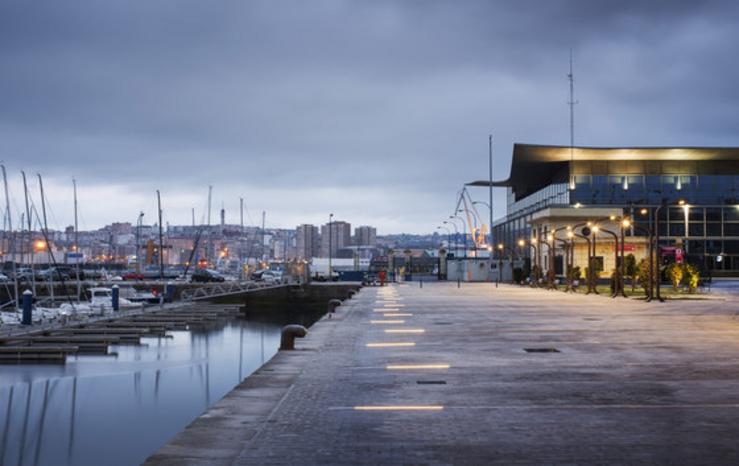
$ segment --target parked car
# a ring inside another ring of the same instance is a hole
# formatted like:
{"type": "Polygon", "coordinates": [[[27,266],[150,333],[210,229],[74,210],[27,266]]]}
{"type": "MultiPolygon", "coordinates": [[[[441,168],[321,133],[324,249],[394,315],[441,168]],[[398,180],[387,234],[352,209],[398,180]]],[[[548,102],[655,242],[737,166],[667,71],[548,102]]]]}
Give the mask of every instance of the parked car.
{"type": "Polygon", "coordinates": [[[0,282],[6,282],[10,281],[9,277],[6,275],[2,273],[0,273],[0,282]]]}
{"type": "Polygon", "coordinates": [[[64,271],[58,268],[51,267],[41,271],[36,274],[36,279],[40,281],[66,281],[70,280],[70,276],[64,271]]]}
{"type": "Polygon", "coordinates": [[[225,282],[225,277],[213,270],[207,269],[198,269],[193,272],[191,276],[191,282],[225,282]]]}
{"type": "Polygon", "coordinates": [[[269,284],[277,284],[282,283],[283,275],[281,271],[268,270],[261,274],[261,280],[269,284]]]}
{"type": "Polygon", "coordinates": [[[21,267],[16,270],[16,277],[19,283],[23,283],[32,282],[34,274],[32,269],[28,267],[21,267]]]}

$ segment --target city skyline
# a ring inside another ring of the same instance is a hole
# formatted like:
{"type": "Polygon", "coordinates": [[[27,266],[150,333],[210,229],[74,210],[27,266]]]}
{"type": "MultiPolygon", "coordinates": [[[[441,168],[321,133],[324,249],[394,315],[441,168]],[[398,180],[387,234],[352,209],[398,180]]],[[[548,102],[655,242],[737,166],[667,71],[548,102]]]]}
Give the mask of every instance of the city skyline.
{"type": "MultiPolygon", "coordinates": [[[[0,7],[0,63],[5,71],[0,77],[0,150],[10,178],[14,214],[23,210],[18,171],[43,174],[57,229],[72,223],[71,178],[79,183],[81,224],[89,228],[117,221],[134,220],[142,209],[150,219],[156,216],[156,189],[162,192],[165,216],[170,223],[188,224],[193,206],[202,217],[209,185],[214,185],[213,211],[224,202],[229,217],[238,213],[239,198],[244,196],[254,225],[264,209],[271,226],[290,227],[302,223],[322,224],[331,212],[386,232],[434,232],[440,211],[449,211],[462,182],[487,174],[487,137],[493,133],[494,178],[506,178],[513,142],[568,144],[568,73],[570,48],[575,54],[576,144],[591,146],[736,146],[737,90],[731,86],[739,72],[732,59],[737,5],[731,2],[622,2],[610,6],[574,1],[541,6],[533,12],[528,6],[482,2],[416,4],[396,2],[234,3],[213,8],[193,2],[156,2],[123,7],[94,2],[76,2],[72,5],[5,3],[0,7]]],[[[505,195],[497,190],[495,217],[502,217],[505,195]]],[[[472,196],[486,200],[481,189],[472,196]]]]}

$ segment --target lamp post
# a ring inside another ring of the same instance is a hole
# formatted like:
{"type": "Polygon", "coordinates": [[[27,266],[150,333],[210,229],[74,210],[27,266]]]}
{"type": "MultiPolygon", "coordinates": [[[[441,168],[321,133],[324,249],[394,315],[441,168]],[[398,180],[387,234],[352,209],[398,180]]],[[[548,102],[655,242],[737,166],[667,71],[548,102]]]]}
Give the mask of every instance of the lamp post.
{"type": "Polygon", "coordinates": [[[539,245],[546,245],[548,249],[548,255],[549,261],[547,273],[547,288],[550,289],[556,288],[554,284],[554,270],[553,266],[554,256],[554,248],[553,244],[554,240],[554,237],[551,233],[547,236],[546,241],[542,241],[540,236],[539,239],[539,245]]]}
{"type": "Polygon", "coordinates": [[[598,225],[594,225],[592,228],[592,232],[596,233],[599,231],[611,235],[614,239],[615,244],[614,253],[614,272],[616,275],[616,280],[614,285],[614,289],[611,297],[614,298],[618,295],[619,291],[619,287],[621,286],[621,281],[619,277],[619,265],[618,261],[619,257],[619,240],[618,235],[614,232],[607,229],[603,228],[598,225]]]}
{"type": "Polygon", "coordinates": [[[468,257],[467,256],[467,239],[466,224],[464,220],[460,217],[457,215],[453,215],[449,216],[450,221],[451,220],[460,220],[461,223],[463,228],[463,250],[464,258],[468,257]]]}
{"type": "Polygon", "coordinates": [[[449,228],[442,226],[437,226],[438,231],[439,230],[443,229],[447,231],[447,243],[448,241],[447,249],[449,249],[451,245],[451,231],[449,228]]]}
{"type": "MultiPolygon", "coordinates": [[[[534,238],[529,239],[529,244],[534,250],[534,266],[533,264],[532,269],[533,271],[533,267],[538,267],[539,257],[539,249],[534,238]]],[[[536,286],[538,286],[538,280],[535,274],[534,279],[535,277],[536,286]]]]}
{"type": "MultiPolygon", "coordinates": [[[[655,227],[654,230],[654,237],[656,252],[657,273],[656,280],[656,298],[661,302],[665,302],[661,295],[661,275],[660,271],[661,265],[661,250],[660,246],[659,217],[660,212],[662,208],[667,206],[666,200],[664,198],[655,211],[654,222],[655,227]]],[[[677,206],[685,206],[686,202],[682,199],[677,202],[677,206]]]]}
{"type": "MultiPolygon", "coordinates": [[[[444,219],[443,224],[450,225],[454,228],[455,234],[454,239],[455,237],[455,249],[454,247],[455,255],[455,259],[456,257],[456,253],[458,248],[457,246],[458,242],[458,238],[459,232],[457,227],[455,223],[450,221],[445,220],[444,219]]],[[[450,247],[451,249],[451,244],[450,247]]]]}

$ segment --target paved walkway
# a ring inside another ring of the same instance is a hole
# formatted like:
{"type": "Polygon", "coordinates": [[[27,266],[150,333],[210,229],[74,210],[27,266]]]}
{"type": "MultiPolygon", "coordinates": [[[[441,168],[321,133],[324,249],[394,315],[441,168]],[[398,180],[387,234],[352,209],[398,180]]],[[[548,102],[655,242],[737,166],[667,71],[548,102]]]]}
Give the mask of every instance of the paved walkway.
{"type": "Polygon", "coordinates": [[[439,283],[364,289],[333,316],[319,321],[294,352],[282,352],[149,459],[148,464],[419,464],[666,463],[676,464],[739,463],[739,299],[688,301],[660,304],[505,286],[439,283]],[[380,343],[400,343],[414,346],[367,347],[380,343]],[[394,333],[405,330],[424,333],[394,333]]]}

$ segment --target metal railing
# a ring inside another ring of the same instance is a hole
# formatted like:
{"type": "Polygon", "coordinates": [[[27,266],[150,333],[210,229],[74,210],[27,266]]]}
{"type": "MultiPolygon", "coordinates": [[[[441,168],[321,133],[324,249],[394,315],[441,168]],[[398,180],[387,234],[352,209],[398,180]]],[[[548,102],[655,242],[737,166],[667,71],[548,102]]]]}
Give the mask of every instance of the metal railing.
{"type": "Polygon", "coordinates": [[[218,297],[239,294],[259,290],[277,288],[289,286],[292,282],[288,281],[278,283],[258,282],[254,281],[238,282],[230,282],[211,283],[197,288],[184,290],[181,294],[181,300],[185,302],[189,302],[201,300],[206,300],[218,297]]]}

